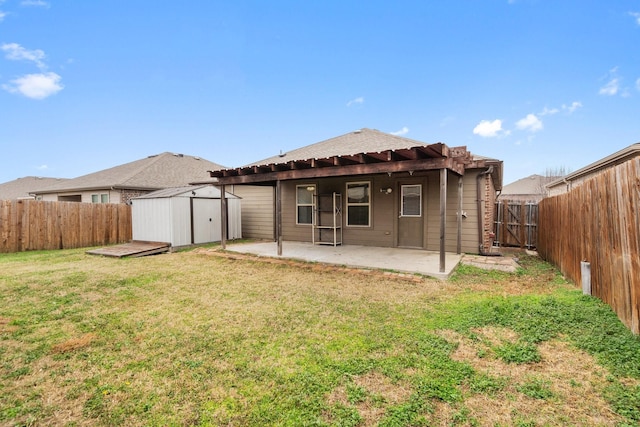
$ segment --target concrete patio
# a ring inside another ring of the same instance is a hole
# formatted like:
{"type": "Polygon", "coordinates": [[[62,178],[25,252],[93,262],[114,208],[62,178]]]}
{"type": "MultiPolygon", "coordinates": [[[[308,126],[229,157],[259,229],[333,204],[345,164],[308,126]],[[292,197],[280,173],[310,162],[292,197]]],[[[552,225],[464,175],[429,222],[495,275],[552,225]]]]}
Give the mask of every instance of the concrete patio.
{"type": "Polygon", "coordinates": [[[282,247],[282,256],[277,256],[277,244],[273,242],[260,242],[238,243],[228,242],[226,249],[235,252],[277,258],[284,258],[352,267],[379,269],[407,273],[415,273],[446,280],[463,256],[453,253],[445,253],[445,272],[439,272],[439,252],[414,249],[388,248],[351,245],[331,246],[300,242],[284,241],[282,247]]]}

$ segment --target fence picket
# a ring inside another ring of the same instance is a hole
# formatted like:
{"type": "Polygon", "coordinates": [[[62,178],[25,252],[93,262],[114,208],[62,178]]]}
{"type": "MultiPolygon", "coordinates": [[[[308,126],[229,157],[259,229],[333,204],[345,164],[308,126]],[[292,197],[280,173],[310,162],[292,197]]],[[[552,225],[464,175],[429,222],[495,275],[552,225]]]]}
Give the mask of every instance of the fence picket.
{"type": "Polygon", "coordinates": [[[638,213],[640,206],[640,158],[635,158],[604,171],[574,188],[568,193],[544,199],[539,204],[538,251],[543,258],[557,265],[563,274],[575,282],[580,283],[580,262],[584,260],[591,263],[591,293],[611,306],[623,323],[635,334],[640,334],[640,221],[638,213]]]}
{"type": "Polygon", "coordinates": [[[65,249],[122,243],[130,241],[132,236],[131,207],[124,204],[95,204],[71,202],[50,202],[31,200],[20,200],[16,201],[2,200],[0,204],[0,253],[7,253],[34,250],[65,249]]]}

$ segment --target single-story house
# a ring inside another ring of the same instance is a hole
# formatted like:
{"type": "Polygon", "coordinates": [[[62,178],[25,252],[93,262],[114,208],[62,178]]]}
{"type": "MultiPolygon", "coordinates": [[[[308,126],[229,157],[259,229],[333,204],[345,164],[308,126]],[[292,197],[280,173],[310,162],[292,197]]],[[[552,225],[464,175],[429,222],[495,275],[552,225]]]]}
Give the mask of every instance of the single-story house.
{"type": "Polygon", "coordinates": [[[52,178],[32,176],[28,176],[0,184],[0,200],[26,200],[35,198],[30,192],[35,188],[45,188],[66,181],[64,178],[52,178]]]}
{"type": "Polygon", "coordinates": [[[429,144],[371,129],[362,129],[237,168],[210,171],[223,190],[233,185],[235,195],[240,185],[265,186],[273,189],[273,205],[262,207],[274,211],[274,234],[281,255],[283,240],[329,244],[362,245],[433,250],[440,252],[440,270],[444,271],[444,252],[489,253],[492,244],[493,216],[496,192],[502,188],[503,164],[500,160],[473,155],[464,147],[449,147],[442,143],[429,144]]]}
{"type": "Polygon", "coordinates": [[[553,181],[547,184],[548,194],[550,196],[567,193],[572,189],[581,185],[587,180],[595,176],[603,170],[608,169],[632,159],[640,156],[640,143],[635,143],[614,153],[575,171],[553,181]]]}
{"type": "Polygon", "coordinates": [[[64,201],[94,203],[129,203],[131,199],[161,189],[185,186],[208,177],[208,171],[222,169],[223,166],[199,157],[165,152],[131,162],[75,178],[66,180],[46,187],[34,187],[30,192],[37,200],[52,201],[64,201]]]}
{"type": "Polygon", "coordinates": [[[229,239],[236,239],[241,238],[241,199],[227,192],[224,199],[221,198],[220,189],[210,185],[197,185],[159,190],[131,199],[132,225],[132,240],[137,241],[148,241],[169,243],[175,247],[214,242],[220,241],[222,234],[221,228],[222,202],[225,201],[224,212],[227,218],[226,225],[226,234],[229,239]]]}

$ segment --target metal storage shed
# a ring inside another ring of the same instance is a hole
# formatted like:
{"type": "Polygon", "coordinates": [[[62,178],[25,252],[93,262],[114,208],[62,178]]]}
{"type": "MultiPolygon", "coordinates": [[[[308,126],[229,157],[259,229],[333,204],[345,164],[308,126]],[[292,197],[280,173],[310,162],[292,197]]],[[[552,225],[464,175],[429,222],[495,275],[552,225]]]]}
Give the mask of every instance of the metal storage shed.
{"type": "MultiPolygon", "coordinates": [[[[132,237],[134,241],[145,241],[166,242],[175,247],[221,241],[221,204],[220,189],[212,185],[198,185],[160,190],[132,199],[132,237]]],[[[241,239],[241,199],[229,193],[225,193],[227,209],[227,239],[241,239]]]]}

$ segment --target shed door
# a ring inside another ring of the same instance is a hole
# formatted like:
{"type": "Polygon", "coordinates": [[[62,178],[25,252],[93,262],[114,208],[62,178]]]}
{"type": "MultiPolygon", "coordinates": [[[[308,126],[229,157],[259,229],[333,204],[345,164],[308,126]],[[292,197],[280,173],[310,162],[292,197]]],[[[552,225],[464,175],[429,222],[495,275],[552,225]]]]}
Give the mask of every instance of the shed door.
{"type": "Polygon", "coordinates": [[[194,244],[198,244],[219,241],[221,240],[220,199],[204,199],[193,198],[193,230],[194,244]]]}
{"type": "Polygon", "coordinates": [[[399,196],[400,198],[398,206],[399,210],[398,229],[398,246],[410,248],[423,248],[423,231],[424,223],[423,219],[422,184],[402,184],[400,188],[399,196]]]}

